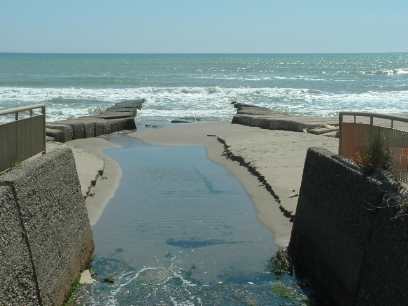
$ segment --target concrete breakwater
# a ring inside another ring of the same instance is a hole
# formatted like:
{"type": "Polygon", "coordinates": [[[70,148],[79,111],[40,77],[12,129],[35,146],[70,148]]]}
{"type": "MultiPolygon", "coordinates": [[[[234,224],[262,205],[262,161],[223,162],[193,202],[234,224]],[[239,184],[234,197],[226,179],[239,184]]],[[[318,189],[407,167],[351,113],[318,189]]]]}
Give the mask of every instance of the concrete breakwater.
{"type": "Polygon", "coordinates": [[[0,305],[62,305],[69,293],[72,285],[79,277],[80,271],[86,268],[90,261],[94,248],[92,234],[84,201],[81,191],[72,151],[64,145],[54,145],[49,150],[47,154],[39,155],[25,161],[0,176],[0,305]]]}
{"type": "Polygon", "coordinates": [[[307,155],[297,209],[289,249],[297,274],[307,278],[324,298],[330,301],[330,305],[347,306],[408,305],[408,260],[406,255],[408,251],[408,226],[406,214],[401,212],[401,204],[389,197],[389,183],[364,175],[361,170],[331,152],[321,149],[310,149],[307,155]]]}
{"type": "Polygon", "coordinates": [[[235,108],[237,109],[237,114],[233,116],[232,123],[234,124],[238,124],[262,128],[272,130],[282,130],[298,132],[305,132],[317,135],[322,135],[332,137],[337,137],[338,127],[338,123],[337,119],[317,117],[293,116],[283,113],[276,112],[271,109],[248,104],[238,103],[233,103],[235,108]]]}
{"type": "Polygon", "coordinates": [[[60,142],[64,142],[75,139],[94,137],[123,130],[131,130],[136,128],[134,120],[135,117],[145,101],[144,99],[139,99],[137,100],[120,102],[107,109],[106,111],[96,115],[64,120],[55,122],[47,123],[47,128],[46,132],[47,136],[56,141],[60,142]]]}

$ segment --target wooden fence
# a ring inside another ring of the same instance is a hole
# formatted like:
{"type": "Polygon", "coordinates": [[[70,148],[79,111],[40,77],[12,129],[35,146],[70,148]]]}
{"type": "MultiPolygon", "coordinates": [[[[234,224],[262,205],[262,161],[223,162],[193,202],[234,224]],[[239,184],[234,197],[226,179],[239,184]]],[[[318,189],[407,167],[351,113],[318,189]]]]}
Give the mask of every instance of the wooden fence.
{"type": "Polygon", "coordinates": [[[352,160],[357,161],[360,159],[362,154],[368,150],[370,143],[374,137],[380,137],[385,150],[387,150],[390,157],[391,169],[397,180],[404,183],[408,183],[408,118],[381,114],[354,112],[341,112],[339,115],[340,137],[339,148],[339,155],[352,160]]]}
{"type": "Polygon", "coordinates": [[[0,120],[0,172],[5,170],[28,158],[46,150],[46,136],[45,123],[46,111],[44,105],[32,105],[34,106],[23,107],[0,111],[0,117],[5,118],[7,121],[2,124],[0,120]]]}

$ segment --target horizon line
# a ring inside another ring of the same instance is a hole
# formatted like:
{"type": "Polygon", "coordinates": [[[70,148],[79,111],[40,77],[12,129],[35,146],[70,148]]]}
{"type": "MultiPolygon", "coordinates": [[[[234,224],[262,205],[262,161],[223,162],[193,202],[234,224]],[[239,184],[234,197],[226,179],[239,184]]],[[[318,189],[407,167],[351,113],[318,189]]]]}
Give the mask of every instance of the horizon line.
{"type": "Polygon", "coordinates": [[[408,49],[407,51],[367,51],[345,52],[41,52],[19,51],[0,51],[0,54],[18,54],[41,55],[302,55],[325,54],[329,55],[332,54],[391,54],[408,53],[408,49]]]}

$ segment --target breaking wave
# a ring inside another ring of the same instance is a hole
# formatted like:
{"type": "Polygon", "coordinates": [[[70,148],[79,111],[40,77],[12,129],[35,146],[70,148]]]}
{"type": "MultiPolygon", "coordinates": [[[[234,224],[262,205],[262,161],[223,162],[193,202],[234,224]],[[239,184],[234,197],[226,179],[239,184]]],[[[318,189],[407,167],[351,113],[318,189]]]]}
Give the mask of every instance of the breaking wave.
{"type": "Polygon", "coordinates": [[[94,89],[84,88],[36,88],[0,87],[0,108],[14,107],[44,102],[47,106],[47,112],[50,119],[58,119],[91,114],[97,109],[107,107],[119,101],[145,98],[146,102],[141,113],[141,117],[163,117],[170,118],[186,116],[207,117],[222,119],[229,119],[235,112],[231,102],[251,103],[257,105],[272,108],[280,111],[301,114],[330,116],[341,110],[352,110],[400,113],[408,110],[408,90],[380,91],[369,91],[358,93],[335,93],[321,90],[298,88],[280,88],[276,87],[252,88],[245,87],[237,88],[207,87],[154,87],[94,89]]]}
{"type": "Polygon", "coordinates": [[[365,75],[376,75],[395,76],[401,76],[408,75],[408,68],[399,68],[395,69],[384,69],[371,71],[367,72],[363,71],[361,73],[365,75]]]}

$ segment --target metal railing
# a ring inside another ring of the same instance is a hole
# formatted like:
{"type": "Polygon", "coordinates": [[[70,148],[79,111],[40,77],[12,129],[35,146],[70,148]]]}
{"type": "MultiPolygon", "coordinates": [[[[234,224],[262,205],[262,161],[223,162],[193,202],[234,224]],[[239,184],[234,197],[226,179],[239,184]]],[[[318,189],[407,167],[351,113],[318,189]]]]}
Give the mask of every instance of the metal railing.
{"type": "Polygon", "coordinates": [[[0,122],[0,172],[12,167],[17,163],[22,161],[39,153],[46,151],[46,129],[45,124],[46,112],[45,105],[34,105],[30,106],[4,110],[0,110],[0,117],[6,117],[10,121],[3,123],[0,122]]]}
{"type": "Polygon", "coordinates": [[[340,138],[339,143],[339,155],[352,160],[357,161],[367,150],[375,137],[381,137],[381,141],[389,154],[391,165],[391,170],[398,181],[408,184],[408,118],[399,116],[372,113],[356,112],[339,112],[339,119],[340,138]]]}

